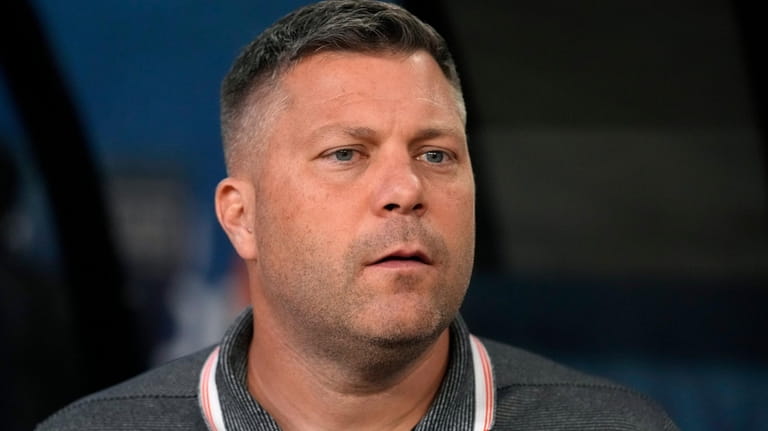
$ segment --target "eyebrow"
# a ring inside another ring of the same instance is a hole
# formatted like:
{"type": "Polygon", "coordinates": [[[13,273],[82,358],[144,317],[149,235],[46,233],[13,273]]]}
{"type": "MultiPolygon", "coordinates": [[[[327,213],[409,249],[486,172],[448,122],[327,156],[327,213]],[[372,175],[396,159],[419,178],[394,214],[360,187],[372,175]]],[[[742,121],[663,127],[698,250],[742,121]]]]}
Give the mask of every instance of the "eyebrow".
{"type": "MultiPolygon", "coordinates": [[[[375,140],[378,134],[374,129],[362,126],[358,127],[349,127],[337,125],[328,125],[317,130],[312,134],[315,136],[323,136],[337,134],[345,135],[356,139],[367,140],[375,140]]],[[[417,132],[415,136],[411,139],[411,142],[417,142],[424,141],[444,136],[457,137],[463,137],[464,133],[459,129],[452,127],[428,127],[417,132]]]]}
{"type": "Polygon", "coordinates": [[[465,134],[463,132],[455,128],[449,127],[431,127],[419,131],[413,139],[413,141],[423,141],[432,139],[444,136],[457,137],[461,137],[465,134]]]}
{"type": "Polygon", "coordinates": [[[341,132],[354,138],[368,140],[375,138],[377,134],[373,129],[366,127],[341,127],[341,132]]]}

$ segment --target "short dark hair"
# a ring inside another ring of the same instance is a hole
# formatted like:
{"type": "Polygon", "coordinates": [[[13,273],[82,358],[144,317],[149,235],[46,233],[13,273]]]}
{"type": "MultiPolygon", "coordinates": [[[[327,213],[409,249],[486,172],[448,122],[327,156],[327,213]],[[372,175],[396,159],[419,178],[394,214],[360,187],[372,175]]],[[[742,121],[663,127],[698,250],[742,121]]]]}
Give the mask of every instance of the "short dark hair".
{"type": "Polygon", "coordinates": [[[456,92],[458,100],[463,111],[460,81],[453,59],[443,38],[430,26],[399,6],[381,1],[367,0],[327,0],[300,8],[279,20],[263,32],[242,50],[223,81],[221,91],[221,122],[225,154],[228,168],[233,164],[233,141],[248,101],[252,95],[265,96],[285,70],[307,56],[321,52],[340,51],[367,53],[391,52],[396,53],[410,53],[423,49],[433,57],[456,92]]]}

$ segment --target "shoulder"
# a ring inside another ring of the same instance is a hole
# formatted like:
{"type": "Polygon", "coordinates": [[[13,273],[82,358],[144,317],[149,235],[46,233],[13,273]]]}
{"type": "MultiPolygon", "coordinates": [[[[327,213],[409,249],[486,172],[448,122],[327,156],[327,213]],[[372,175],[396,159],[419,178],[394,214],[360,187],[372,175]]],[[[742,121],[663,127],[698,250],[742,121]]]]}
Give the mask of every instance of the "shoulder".
{"type": "Polygon", "coordinates": [[[206,429],[198,407],[197,390],[199,371],[212,348],[209,348],[175,360],[116,385],[78,400],[52,415],[36,427],[37,431],[58,430],[112,430],[123,429],[144,430],[179,429],[206,429]]]}
{"type": "Polygon", "coordinates": [[[676,430],[677,428],[658,404],[645,395],[605,379],[587,375],[543,357],[508,345],[484,339],[483,342],[492,360],[497,394],[497,408],[496,429],[545,429],[563,427],[574,430],[608,429],[625,430],[676,430]]]}

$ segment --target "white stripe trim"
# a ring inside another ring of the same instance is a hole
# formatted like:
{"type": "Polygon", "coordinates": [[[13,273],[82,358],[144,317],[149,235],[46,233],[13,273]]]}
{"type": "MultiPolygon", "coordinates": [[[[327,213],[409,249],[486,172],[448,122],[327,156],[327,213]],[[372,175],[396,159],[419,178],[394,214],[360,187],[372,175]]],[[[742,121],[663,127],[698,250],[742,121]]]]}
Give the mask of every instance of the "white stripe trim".
{"type": "Polygon", "coordinates": [[[473,335],[470,335],[470,341],[474,374],[475,392],[475,411],[472,431],[487,431],[491,429],[493,425],[495,413],[495,387],[493,381],[493,376],[491,362],[486,350],[481,341],[473,335]]]}
{"type": "MultiPolygon", "coordinates": [[[[475,385],[475,405],[473,431],[488,431],[492,428],[494,420],[495,392],[491,362],[484,345],[476,336],[470,334],[470,339],[475,385]]],[[[215,378],[219,354],[218,346],[208,356],[201,371],[199,386],[199,399],[202,412],[209,431],[226,431],[215,378]]]]}
{"type": "Polygon", "coordinates": [[[217,346],[209,355],[202,369],[200,378],[199,391],[199,397],[202,411],[207,425],[210,431],[226,431],[215,378],[217,368],[219,353],[219,349],[217,346]]]}

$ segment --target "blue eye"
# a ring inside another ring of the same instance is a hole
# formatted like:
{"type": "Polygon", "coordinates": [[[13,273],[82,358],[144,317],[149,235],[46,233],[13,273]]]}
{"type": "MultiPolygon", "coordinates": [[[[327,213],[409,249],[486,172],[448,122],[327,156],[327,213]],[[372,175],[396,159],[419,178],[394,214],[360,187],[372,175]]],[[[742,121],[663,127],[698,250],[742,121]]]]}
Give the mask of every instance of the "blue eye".
{"type": "Polygon", "coordinates": [[[428,162],[431,163],[442,163],[444,160],[446,155],[444,151],[429,151],[423,154],[423,159],[428,162]]]}
{"type": "Polygon", "coordinates": [[[350,161],[353,159],[354,155],[354,150],[348,149],[341,149],[334,151],[333,154],[336,160],[341,161],[350,161]]]}

